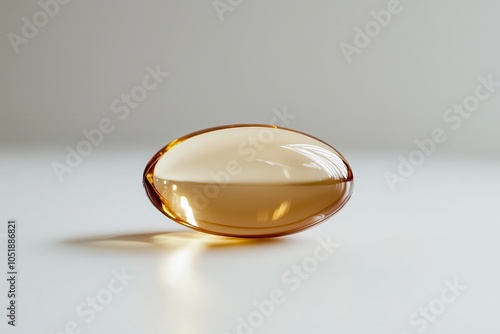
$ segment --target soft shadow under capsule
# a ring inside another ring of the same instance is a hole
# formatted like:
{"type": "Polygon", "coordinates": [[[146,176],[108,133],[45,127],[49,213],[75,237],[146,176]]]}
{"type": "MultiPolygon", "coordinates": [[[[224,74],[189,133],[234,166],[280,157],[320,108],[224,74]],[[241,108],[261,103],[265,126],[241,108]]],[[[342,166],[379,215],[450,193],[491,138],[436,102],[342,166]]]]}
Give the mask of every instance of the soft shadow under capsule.
{"type": "Polygon", "coordinates": [[[150,200],[159,211],[176,222],[198,231],[219,235],[237,237],[275,237],[295,233],[320,223],[341,209],[351,196],[353,189],[353,174],[351,168],[339,152],[321,140],[301,132],[276,126],[244,124],[211,128],[192,133],[172,141],[155,154],[146,166],[143,177],[143,183],[150,200]]]}

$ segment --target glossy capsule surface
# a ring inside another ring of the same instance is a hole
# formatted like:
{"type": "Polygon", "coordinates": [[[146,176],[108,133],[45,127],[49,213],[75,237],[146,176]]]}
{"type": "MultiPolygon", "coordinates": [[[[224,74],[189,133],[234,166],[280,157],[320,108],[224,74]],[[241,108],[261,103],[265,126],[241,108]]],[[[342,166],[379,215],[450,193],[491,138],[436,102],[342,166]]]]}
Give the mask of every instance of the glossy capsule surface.
{"type": "Polygon", "coordinates": [[[143,183],[149,198],[156,208],[166,216],[183,225],[199,231],[218,235],[238,237],[276,237],[298,232],[321,222],[336,213],[349,199],[353,190],[353,173],[347,162],[333,147],[314,137],[294,130],[268,125],[248,125],[244,124],[219,127],[202,130],[174,140],[155,154],[146,166],[143,176],[143,183]]]}

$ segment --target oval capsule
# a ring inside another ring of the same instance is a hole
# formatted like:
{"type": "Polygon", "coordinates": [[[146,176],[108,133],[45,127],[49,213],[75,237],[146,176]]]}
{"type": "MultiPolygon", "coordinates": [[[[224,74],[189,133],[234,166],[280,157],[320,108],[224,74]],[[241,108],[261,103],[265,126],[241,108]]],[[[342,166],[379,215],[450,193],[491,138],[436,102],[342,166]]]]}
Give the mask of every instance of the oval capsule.
{"type": "Polygon", "coordinates": [[[276,237],[298,232],[321,222],[336,213],[349,199],[353,190],[353,174],[351,168],[339,152],[321,140],[301,132],[276,126],[243,124],[211,128],[192,133],[171,142],[154,155],[147,165],[143,175],[143,183],[148,196],[155,207],[172,220],[195,230],[212,234],[236,237],[276,237]]]}

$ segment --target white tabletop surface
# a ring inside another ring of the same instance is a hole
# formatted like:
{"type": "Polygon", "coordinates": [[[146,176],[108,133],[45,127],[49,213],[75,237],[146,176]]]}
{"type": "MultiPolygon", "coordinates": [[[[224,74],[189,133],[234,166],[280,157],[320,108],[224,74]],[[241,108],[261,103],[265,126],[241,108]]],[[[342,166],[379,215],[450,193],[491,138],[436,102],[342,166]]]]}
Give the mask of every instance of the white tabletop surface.
{"type": "MultiPolygon", "coordinates": [[[[437,154],[391,192],[384,178],[384,172],[397,168],[397,155],[390,152],[344,152],[355,172],[355,190],[350,202],[336,215],[320,225],[298,234],[264,241],[240,241],[195,233],[167,219],[151,205],[142,188],[141,179],[142,169],[154,150],[140,149],[95,152],[60,183],[49,166],[60,151],[19,149],[2,152],[1,175],[8,175],[0,189],[2,234],[9,218],[16,218],[18,226],[18,312],[16,329],[1,323],[2,333],[229,333],[422,333],[495,333],[500,331],[498,313],[500,293],[499,244],[500,222],[499,203],[500,161],[437,154]],[[270,306],[267,316],[259,315],[256,303],[270,306]],[[330,253],[316,248],[326,243],[338,244],[330,253]],[[105,304],[90,312],[92,297],[105,304]],[[274,295],[275,304],[265,303],[274,295]],[[122,282],[112,278],[123,275],[122,282]],[[294,265],[303,273],[293,272],[294,265]],[[322,261],[313,260],[316,253],[322,261]]],[[[5,291],[1,303],[6,304],[5,291]]]]}

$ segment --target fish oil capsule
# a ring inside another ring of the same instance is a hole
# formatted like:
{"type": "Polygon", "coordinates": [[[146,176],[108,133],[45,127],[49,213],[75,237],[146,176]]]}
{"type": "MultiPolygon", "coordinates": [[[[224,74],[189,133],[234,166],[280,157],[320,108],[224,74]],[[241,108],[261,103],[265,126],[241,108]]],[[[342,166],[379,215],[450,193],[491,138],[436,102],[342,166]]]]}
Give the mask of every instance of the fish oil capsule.
{"type": "Polygon", "coordinates": [[[237,237],[274,237],[295,233],[320,223],[334,214],[347,202],[353,192],[353,173],[347,162],[333,147],[318,139],[301,132],[276,126],[243,124],[210,128],[186,135],[171,142],[154,155],[145,168],[143,182],[148,196],[157,209],[176,222],[198,231],[219,235],[237,237]]]}

